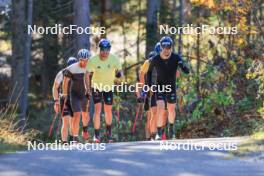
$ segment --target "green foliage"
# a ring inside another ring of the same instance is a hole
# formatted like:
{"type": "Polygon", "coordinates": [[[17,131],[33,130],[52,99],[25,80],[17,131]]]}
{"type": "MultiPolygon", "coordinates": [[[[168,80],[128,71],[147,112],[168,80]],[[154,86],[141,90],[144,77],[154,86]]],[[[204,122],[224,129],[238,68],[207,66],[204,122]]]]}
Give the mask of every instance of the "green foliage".
{"type": "Polygon", "coordinates": [[[259,60],[255,60],[257,61],[253,61],[250,68],[249,68],[246,76],[248,80],[249,79],[254,80],[257,85],[258,85],[257,96],[256,98],[259,100],[262,100],[263,104],[259,106],[257,111],[261,114],[264,119],[264,116],[264,83],[264,66],[263,61],[259,60]]]}
{"type": "Polygon", "coordinates": [[[242,112],[246,111],[252,108],[253,106],[253,101],[247,97],[243,98],[242,100],[238,101],[237,106],[239,111],[242,112]]]}
{"type": "Polygon", "coordinates": [[[263,118],[264,120],[264,101],[262,107],[259,108],[258,111],[261,115],[263,118]]]}
{"type": "Polygon", "coordinates": [[[192,117],[195,119],[200,119],[201,117],[205,117],[205,114],[212,113],[215,108],[219,107],[223,107],[234,104],[234,100],[232,96],[230,95],[228,95],[223,92],[214,92],[209,95],[201,100],[197,105],[192,114],[192,117]]]}
{"type": "Polygon", "coordinates": [[[211,100],[210,102],[212,102],[216,104],[217,105],[221,106],[225,106],[229,105],[234,104],[234,100],[232,96],[231,95],[227,95],[223,92],[216,92],[212,93],[209,97],[210,101],[211,100]]]}
{"type": "Polygon", "coordinates": [[[252,65],[251,66],[248,70],[247,75],[246,74],[247,79],[251,79],[255,80],[258,85],[258,94],[257,98],[259,98],[264,97],[264,65],[262,61],[260,61],[256,60],[258,61],[253,61],[252,65]]]}
{"type": "Polygon", "coordinates": [[[200,101],[194,110],[192,114],[192,117],[195,119],[200,119],[201,118],[203,114],[202,110],[203,106],[203,102],[201,101],[200,101]]]}

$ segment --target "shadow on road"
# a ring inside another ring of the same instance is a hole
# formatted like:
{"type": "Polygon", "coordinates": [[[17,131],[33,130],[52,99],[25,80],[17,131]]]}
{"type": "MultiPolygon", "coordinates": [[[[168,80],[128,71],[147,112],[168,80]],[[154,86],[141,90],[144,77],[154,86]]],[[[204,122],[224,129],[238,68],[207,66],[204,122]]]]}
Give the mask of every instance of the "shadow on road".
{"type": "Polygon", "coordinates": [[[124,176],[129,175],[133,176],[138,175],[173,175],[186,176],[184,175],[197,176],[226,175],[250,175],[259,176],[264,175],[263,162],[257,162],[244,160],[232,157],[228,152],[220,151],[211,151],[207,148],[204,150],[199,151],[169,150],[160,150],[160,142],[136,142],[134,143],[120,143],[108,144],[105,151],[80,151],[76,150],[72,151],[28,151],[12,154],[0,155],[0,176],[13,176],[36,175],[41,176],[48,175],[65,176],[72,175],[76,176],[81,175],[117,175],[124,176]]]}

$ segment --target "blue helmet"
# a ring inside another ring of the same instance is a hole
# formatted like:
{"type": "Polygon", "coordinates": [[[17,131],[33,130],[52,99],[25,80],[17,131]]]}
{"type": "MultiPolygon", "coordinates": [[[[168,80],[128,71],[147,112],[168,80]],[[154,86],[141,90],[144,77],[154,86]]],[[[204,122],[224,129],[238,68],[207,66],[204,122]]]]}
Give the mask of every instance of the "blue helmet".
{"type": "Polygon", "coordinates": [[[161,50],[162,50],[160,42],[157,42],[155,46],[155,52],[158,54],[160,54],[161,50]]]}
{"type": "Polygon", "coordinates": [[[69,66],[77,62],[78,60],[74,57],[69,57],[67,61],[67,66],[69,66]]]}
{"type": "Polygon", "coordinates": [[[83,59],[88,60],[91,56],[90,52],[86,49],[80,49],[78,52],[77,56],[78,60],[82,58],[83,59]]]}
{"type": "Polygon", "coordinates": [[[100,49],[104,48],[105,49],[110,49],[111,48],[111,44],[109,40],[104,38],[100,40],[98,45],[100,49]]]}
{"type": "Polygon", "coordinates": [[[149,59],[157,55],[157,53],[155,51],[151,51],[148,55],[148,59],[149,59]]]}
{"type": "Polygon", "coordinates": [[[172,37],[166,36],[162,37],[160,40],[160,44],[162,48],[168,46],[170,46],[170,48],[173,44],[173,42],[171,38],[172,37]]]}

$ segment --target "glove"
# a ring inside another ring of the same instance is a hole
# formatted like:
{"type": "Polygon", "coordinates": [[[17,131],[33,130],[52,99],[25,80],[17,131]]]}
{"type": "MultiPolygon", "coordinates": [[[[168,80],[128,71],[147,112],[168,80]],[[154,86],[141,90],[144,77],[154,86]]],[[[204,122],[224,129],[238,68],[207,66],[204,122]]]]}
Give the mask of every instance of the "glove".
{"type": "Polygon", "coordinates": [[[118,78],[122,77],[122,73],[120,71],[116,73],[115,77],[118,78]]]}
{"type": "Polygon", "coordinates": [[[185,65],[182,67],[182,71],[186,74],[189,74],[190,72],[189,68],[185,65]]]}
{"type": "Polygon", "coordinates": [[[147,94],[148,93],[142,90],[140,96],[141,97],[144,99],[146,98],[147,94]]]}
{"type": "Polygon", "coordinates": [[[142,90],[140,94],[140,97],[137,98],[137,102],[140,103],[144,103],[145,97],[146,99],[147,92],[145,92],[142,90]]]}
{"type": "Polygon", "coordinates": [[[91,92],[90,91],[86,91],[85,94],[86,98],[89,100],[90,100],[91,94],[91,92]]]}
{"type": "Polygon", "coordinates": [[[138,98],[137,99],[137,103],[144,103],[144,98],[140,97],[138,98]]]}

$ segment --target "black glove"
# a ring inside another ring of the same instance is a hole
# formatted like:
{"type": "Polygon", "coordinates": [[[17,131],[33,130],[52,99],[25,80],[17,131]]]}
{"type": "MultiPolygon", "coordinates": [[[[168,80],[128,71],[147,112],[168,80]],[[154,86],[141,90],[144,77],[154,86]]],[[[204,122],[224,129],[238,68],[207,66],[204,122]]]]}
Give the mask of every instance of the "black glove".
{"type": "Polygon", "coordinates": [[[118,78],[122,77],[122,73],[120,71],[116,73],[115,77],[118,78]]]}
{"type": "Polygon", "coordinates": [[[182,68],[181,67],[182,71],[186,74],[189,74],[190,72],[189,68],[184,64],[182,68]]]}
{"type": "Polygon", "coordinates": [[[187,64],[182,61],[179,61],[179,65],[181,69],[185,74],[189,74],[190,71],[187,65],[185,65],[187,64]]]}
{"type": "Polygon", "coordinates": [[[144,98],[143,97],[139,97],[138,99],[137,97],[137,103],[144,103],[144,98]]]}

